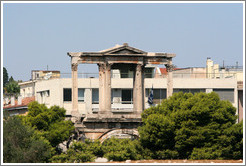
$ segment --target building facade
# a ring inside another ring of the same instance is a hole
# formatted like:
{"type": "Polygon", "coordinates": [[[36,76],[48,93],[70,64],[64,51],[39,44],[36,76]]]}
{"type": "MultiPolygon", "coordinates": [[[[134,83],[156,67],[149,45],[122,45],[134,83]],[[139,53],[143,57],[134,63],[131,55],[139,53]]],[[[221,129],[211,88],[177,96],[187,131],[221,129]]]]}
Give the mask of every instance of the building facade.
{"type": "MultiPolygon", "coordinates": [[[[238,77],[231,73],[226,75],[215,67],[211,61],[207,61],[207,68],[188,68],[182,69],[173,67],[172,59],[176,54],[162,53],[153,53],[147,52],[131,47],[125,43],[122,45],[118,45],[109,49],[96,52],[85,52],[67,53],[71,59],[71,68],[72,72],[70,78],[63,78],[60,73],[57,77],[52,77],[41,79],[32,79],[31,81],[20,83],[21,95],[26,96],[26,92],[35,96],[35,100],[49,107],[55,105],[65,108],[67,117],[71,119],[79,130],[88,138],[96,139],[99,138],[103,140],[110,136],[110,134],[123,133],[137,135],[136,129],[141,123],[141,114],[143,110],[150,107],[148,103],[148,97],[151,89],[153,88],[154,104],[159,104],[162,100],[167,98],[176,92],[189,92],[193,93],[202,92],[209,93],[213,91],[219,94],[221,100],[229,100],[237,110],[240,121],[243,115],[242,95],[243,89],[238,83],[238,77]],[[77,67],[81,63],[85,63],[98,64],[98,73],[92,74],[92,77],[88,74],[80,74],[77,67]],[[152,65],[163,65],[164,70],[152,65]],[[82,78],[78,75],[83,75],[82,78]]],[[[38,74],[35,71],[33,75],[38,74]]]]}

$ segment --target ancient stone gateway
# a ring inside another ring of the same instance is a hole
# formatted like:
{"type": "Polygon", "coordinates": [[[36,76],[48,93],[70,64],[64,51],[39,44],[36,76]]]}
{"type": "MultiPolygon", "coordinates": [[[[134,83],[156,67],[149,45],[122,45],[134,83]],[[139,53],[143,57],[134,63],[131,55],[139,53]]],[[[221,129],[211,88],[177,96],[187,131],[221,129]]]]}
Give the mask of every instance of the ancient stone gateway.
{"type": "Polygon", "coordinates": [[[135,129],[114,129],[112,130],[108,130],[110,131],[106,132],[99,137],[99,140],[102,142],[106,141],[105,140],[114,136],[122,138],[128,138],[130,137],[124,137],[124,135],[128,135],[132,137],[138,138],[139,136],[139,134],[137,130],[135,129]],[[123,134],[123,137],[122,136],[123,134]]]}
{"type": "Polygon", "coordinates": [[[173,67],[172,63],[172,59],[176,54],[164,53],[157,53],[147,52],[131,47],[126,43],[122,44],[109,49],[96,52],[68,52],[68,54],[71,58],[72,78],[72,120],[79,131],[83,133],[87,138],[104,140],[114,134],[125,131],[131,131],[136,134],[137,127],[141,125],[141,114],[144,109],[144,96],[145,92],[144,83],[144,69],[146,64],[162,64],[166,66],[168,74],[167,75],[167,97],[171,96],[173,92],[173,84],[172,71],[173,67]],[[99,69],[99,112],[96,114],[88,114],[83,117],[78,112],[78,79],[77,66],[81,63],[97,64],[99,69]],[[119,69],[121,68],[130,68],[133,72],[133,111],[126,113],[116,113],[112,111],[111,104],[111,69],[119,69]]]}

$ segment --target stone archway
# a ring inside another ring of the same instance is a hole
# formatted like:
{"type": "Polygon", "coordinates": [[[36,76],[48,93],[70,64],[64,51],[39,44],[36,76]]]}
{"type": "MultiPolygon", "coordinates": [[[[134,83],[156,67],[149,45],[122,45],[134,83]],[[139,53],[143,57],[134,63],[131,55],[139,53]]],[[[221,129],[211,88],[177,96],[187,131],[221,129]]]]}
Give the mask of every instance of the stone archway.
{"type": "Polygon", "coordinates": [[[139,138],[139,134],[137,130],[135,129],[113,129],[111,130],[110,130],[102,134],[99,138],[100,142],[102,143],[107,139],[113,137],[111,136],[115,136],[118,137],[116,136],[123,134],[121,135],[126,135],[133,136],[137,138],[139,138]]]}

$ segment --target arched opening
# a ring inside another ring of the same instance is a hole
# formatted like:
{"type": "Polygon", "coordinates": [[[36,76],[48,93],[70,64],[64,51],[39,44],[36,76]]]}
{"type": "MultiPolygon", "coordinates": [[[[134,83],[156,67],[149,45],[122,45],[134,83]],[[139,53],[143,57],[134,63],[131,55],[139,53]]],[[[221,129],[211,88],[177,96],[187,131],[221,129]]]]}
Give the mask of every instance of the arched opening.
{"type": "Polygon", "coordinates": [[[111,138],[112,137],[123,139],[123,138],[127,138],[134,139],[139,138],[139,134],[137,130],[135,129],[112,129],[108,131],[103,134],[99,137],[100,142],[102,143],[107,139],[111,138]]]}

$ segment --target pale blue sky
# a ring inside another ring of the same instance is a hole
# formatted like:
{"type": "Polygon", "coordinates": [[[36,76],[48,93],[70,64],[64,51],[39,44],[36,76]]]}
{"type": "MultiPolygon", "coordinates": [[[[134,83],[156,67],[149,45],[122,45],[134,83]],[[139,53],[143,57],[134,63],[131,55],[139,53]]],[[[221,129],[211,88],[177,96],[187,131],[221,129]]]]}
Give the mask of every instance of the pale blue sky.
{"type": "MultiPolygon", "coordinates": [[[[173,59],[173,63],[179,67],[205,67],[207,57],[211,57],[214,62],[222,65],[224,59],[226,65],[235,65],[238,60],[239,65],[243,65],[243,4],[168,4],[164,3],[160,4],[86,4],[82,3],[78,4],[23,4],[4,4],[3,7],[3,64],[7,69],[10,77],[11,75],[17,80],[29,80],[31,77],[31,70],[46,70],[48,64],[50,70],[59,70],[62,72],[71,72],[70,59],[66,52],[100,51],[126,42],[131,46],[138,48],[147,52],[162,52],[175,53],[176,57],[173,59]]],[[[97,72],[98,68],[94,65],[83,65],[79,65],[79,72],[97,72]]]]}

